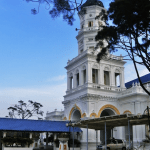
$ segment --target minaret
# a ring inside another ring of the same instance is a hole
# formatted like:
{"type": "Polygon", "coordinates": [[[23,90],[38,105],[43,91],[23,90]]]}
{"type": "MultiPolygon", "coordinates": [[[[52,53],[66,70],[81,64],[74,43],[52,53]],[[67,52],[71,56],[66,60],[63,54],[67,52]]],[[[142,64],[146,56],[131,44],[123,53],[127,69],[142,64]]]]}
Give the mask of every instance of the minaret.
{"type": "MultiPolygon", "coordinates": [[[[81,10],[78,14],[80,19],[80,29],[76,38],[78,42],[78,56],[67,62],[67,66],[65,67],[67,71],[67,89],[66,94],[64,97],[64,101],[62,102],[64,106],[64,120],[78,121],[81,119],[94,118],[106,115],[106,113],[109,115],[114,115],[119,113],[117,108],[119,103],[117,97],[121,91],[125,90],[124,83],[124,65],[125,63],[120,56],[116,56],[109,54],[109,59],[107,60],[104,59],[99,62],[96,61],[97,53],[100,49],[93,51],[97,43],[95,40],[95,35],[96,37],[98,31],[101,30],[101,26],[106,24],[100,19],[95,19],[96,15],[97,17],[101,11],[105,9],[101,1],[97,0],[88,0],[81,6],[81,10]],[[106,108],[107,108],[103,114],[102,111],[106,108]],[[117,81],[119,81],[119,88],[118,86],[117,81]]],[[[96,138],[95,131],[91,131],[88,139],[90,143],[89,145],[89,149],[94,150],[96,149],[95,144],[96,138]]],[[[83,134],[81,138],[81,148],[86,150],[85,143],[87,139],[86,132],[83,131],[83,134]]],[[[101,133],[101,139],[103,139],[103,133],[101,133]]],[[[100,137],[98,137],[98,138],[100,142],[100,137]]]]}
{"type": "Polygon", "coordinates": [[[98,31],[99,30],[100,30],[102,25],[106,25],[105,24],[101,19],[95,19],[95,17],[99,15],[99,14],[102,10],[102,9],[106,10],[105,9],[102,2],[97,0],[88,0],[81,6],[81,10],[78,14],[80,19],[80,29],[76,38],[77,38],[78,42],[78,55],[80,54],[84,51],[88,49],[94,49],[94,48],[96,45],[95,37],[98,31]]]}

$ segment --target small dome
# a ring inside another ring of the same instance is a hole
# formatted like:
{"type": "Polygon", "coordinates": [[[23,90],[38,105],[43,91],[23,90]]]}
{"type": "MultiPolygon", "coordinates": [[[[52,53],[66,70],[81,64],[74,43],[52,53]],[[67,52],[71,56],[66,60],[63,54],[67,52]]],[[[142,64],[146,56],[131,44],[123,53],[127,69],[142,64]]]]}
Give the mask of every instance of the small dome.
{"type": "Polygon", "coordinates": [[[97,5],[101,7],[104,7],[103,3],[99,0],[87,0],[81,7],[81,9],[84,7],[95,5],[97,5]]]}

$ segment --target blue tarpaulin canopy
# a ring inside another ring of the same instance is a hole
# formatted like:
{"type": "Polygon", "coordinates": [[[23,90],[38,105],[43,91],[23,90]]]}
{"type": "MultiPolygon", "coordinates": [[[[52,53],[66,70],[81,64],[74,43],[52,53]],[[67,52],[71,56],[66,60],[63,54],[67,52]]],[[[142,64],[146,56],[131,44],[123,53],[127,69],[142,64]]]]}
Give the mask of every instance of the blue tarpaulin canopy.
{"type": "MultiPolygon", "coordinates": [[[[21,131],[28,132],[26,131],[35,132],[72,132],[73,130],[73,128],[71,127],[67,127],[66,124],[70,122],[68,121],[57,121],[41,120],[18,119],[4,118],[0,118],[0,131],[21,131]]],[[[74,132],[81,132],[83,131],[79,128],[78,127],[74,127],[74,132]]]]}
{"type": "MultiPolygon", "coordinates": [[[[140,78],[143,84],[144,83],[150,82],[150,73],[141,77],[140,78]]],[[[133,80],[126,83],[125,82],[125,87],[128,88],[132,87],[133,82],[135,85],[136,81],[138,84],[139,80],[138,78],[137,78],[133,80]]]]}

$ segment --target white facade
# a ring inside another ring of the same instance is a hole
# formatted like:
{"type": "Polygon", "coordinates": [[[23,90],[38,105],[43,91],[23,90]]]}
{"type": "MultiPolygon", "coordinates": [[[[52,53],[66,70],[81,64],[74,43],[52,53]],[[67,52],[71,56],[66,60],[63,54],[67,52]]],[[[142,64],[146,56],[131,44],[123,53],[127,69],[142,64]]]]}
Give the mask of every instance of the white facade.
{"type": "MultiPolygon", "coordinates": [[[[97,5],[94,5],[85,7],[86,13],[83,14],[79,13],[80,23],[81,28],[77,35],[78,45],[78,56],[67,62],[67,66],[65,67],[67,71],[67,89],[66,94],[64,97],[63,106],[64,104],[64,116],[63,120],[69,120],[76,121],[80,119],[84,119],[86,117],[91,118],[112,115],[128,113],[137,114],[143,114],[143,113],[147,106],[150,106],[150,100],[149,96],[145,93],[139,84],[135,84],[129,89],[125,89],[124,76],[124,65],[126,62],[122,60],[122,56],[116,56],[109,54],[107,60],[102,60],[98,63],[96,60],[96,56],[100,48],[96,51],[94,51],[94,47],[96,46],[95,37],[102,24],[105,24],[100,20],[95,20],[95,18],[99,13],[104,8],[97,5]]],[[[145,139],[145,126],[140,125],[140,126],[133,127],[133,138],[134,142],[139,142],[145,139]]],[[[108,133],[107,138],[112,136],[115,138],[126,139],[128,133],[126,127],[119,127],[113,129],[113,136],[109,130],[108,133]]],[[[96,132],[93,130],[89,130],[89,148],[95,150],[97,145],[95,143],[96,139],[96,132]]],[[[85,149],[86,143],[86,133],[84,128],[82,133],[81,140],[82,144],[81,149],[85,149]]],[[[103,141],[104,137],[103,131],[98,131],[98,142],[103,141]]],[[[146,89],[149,89],[148,85],[146,89]]]]}

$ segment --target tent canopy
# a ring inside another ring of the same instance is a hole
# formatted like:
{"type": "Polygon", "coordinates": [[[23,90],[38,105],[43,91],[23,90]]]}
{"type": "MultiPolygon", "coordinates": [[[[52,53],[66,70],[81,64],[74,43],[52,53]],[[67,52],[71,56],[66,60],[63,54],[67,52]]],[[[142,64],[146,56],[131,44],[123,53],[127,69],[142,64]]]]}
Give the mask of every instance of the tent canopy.
{"type": "Polygon", "coordinates": [[[115,127],[124,126],[128,126],[128,121],[130,121],[130,125],[138,125],[149,124],[148,120],[148,116],[146,115],[138,115],[126,114],[122,114],[120,115],[115,115],[102,117],[98,118],[88,119],[80,120],[79,122],[73,123],[72,122],[72,126],[77,127],[83,128],[87,128],[87,124],[88,126],[88,128],[91,129],[100,130],[104,130],[105,128],[105,121],[106,123],[107,129],[111,129],[115,127]]]}
{"type": "MultiPolygon", "coordinates": [[[[21,131],[28,132],[26,131],[31,132],[72,132],[73,130],[73,128],[71,127],[67,127],[66,124],[70,122],[68,121],[56,121],[40,120],[19,119],[5,118],[0,118],[0,131],[21,131]]],[[[81,132],[83,131],[79,128],[78,127],[74,127],[74,132],[81,132]]]]}

